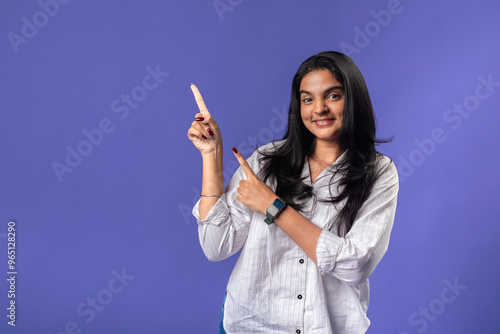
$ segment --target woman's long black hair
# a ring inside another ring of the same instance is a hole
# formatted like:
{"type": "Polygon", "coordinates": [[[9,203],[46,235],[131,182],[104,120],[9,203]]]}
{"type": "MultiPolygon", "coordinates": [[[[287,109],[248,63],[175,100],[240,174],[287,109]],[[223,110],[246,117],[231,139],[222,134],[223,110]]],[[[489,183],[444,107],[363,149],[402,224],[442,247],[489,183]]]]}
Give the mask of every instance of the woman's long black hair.
{"type": "Polygon", "coordinates": [[[312,187],[306,184],[301,177],[302,171],[307,157],[312,155],[316,138],[303,124],[300,111],[300,84],[304,76],[310,72],[325,69],[329,70],[332,74],[344,87],[344,115],[339,137],[340,148],[345,152],[344,157],[330,180],[331,187],[336,173],[343,175],[337,186],[340,192],[336,196],[332,196],[330,187],[330,197],[327,201],[335,205],[345,199],[345,205],[340,209],[338,219],[338,233],[344,235],[351,229],[358,211],[368,196],[379,173],[376,172],[376,161],[378,153],[375,148],[375,144],[389,141],[377,139],[376,134],[375,118],[369,94],[363,77],[355,63],[347,56],[339,52],[327,51],[313,56],[304,61],[293,78],[287,128],[282,145],[275,145],[276,150],[269,152],[261,152],[260,162],[263,166],[259,176],[265,183],[268,178],[275,178],[277,183],[276,194],[287,202],[290,206],[299,211],[304,207],[305,201],[313,196],[312,187]]]}

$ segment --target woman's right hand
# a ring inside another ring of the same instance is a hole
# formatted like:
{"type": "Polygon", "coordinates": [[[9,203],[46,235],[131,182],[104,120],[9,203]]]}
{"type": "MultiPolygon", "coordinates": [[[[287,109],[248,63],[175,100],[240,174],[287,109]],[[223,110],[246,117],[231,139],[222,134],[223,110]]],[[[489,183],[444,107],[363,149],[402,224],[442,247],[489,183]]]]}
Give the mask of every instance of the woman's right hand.
{"type": "Polygon", "coordinates": [[[199,150],[202,155],[213,155],[211,154],[222,152],[222,140],[220,130],[217,124],[207,109],[199,91],[195,85],[191,83],[191,88],[198,106],[200,112],[195,115],[195,120],[188,131],[188,137],[193,143],[195,147],[199,150]]]}

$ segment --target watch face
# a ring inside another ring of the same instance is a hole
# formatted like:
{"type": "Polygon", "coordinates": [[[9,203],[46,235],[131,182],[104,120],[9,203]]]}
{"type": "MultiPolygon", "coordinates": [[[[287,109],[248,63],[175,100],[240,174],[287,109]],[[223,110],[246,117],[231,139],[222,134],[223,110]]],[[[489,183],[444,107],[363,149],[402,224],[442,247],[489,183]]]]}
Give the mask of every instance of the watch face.
{"type": "Polygon", "coordinates": [[[282,209],[284,206],[284,204],[280,201],[277,199],[276,199],[273,204],[278,210],[278,211],[282,209]]]}
{"type": "Polygon", "coordinates": [[[267,210],[267,214],[268,218],[272,220],[284,207],[285,205],[286,204],[281,201],[282,200],[276,199],[270,206],[267,210]]]}

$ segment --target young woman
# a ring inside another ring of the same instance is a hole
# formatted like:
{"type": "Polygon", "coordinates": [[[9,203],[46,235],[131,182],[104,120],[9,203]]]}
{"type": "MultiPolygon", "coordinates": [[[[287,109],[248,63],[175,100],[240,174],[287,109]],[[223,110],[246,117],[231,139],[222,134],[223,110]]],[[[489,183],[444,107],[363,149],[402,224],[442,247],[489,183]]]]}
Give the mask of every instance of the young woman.
{"type": "Polygon", "coordinates": [[[367,87],[359,70],[350,58],[338,52],[322,52],[307,59],[299,68],[293,79],[287,131],[282,140],[263,145],[246,161],[234,147],[233,151],[241,166],[225,188],[222,173],[222,143],[220,129],[208,111],[197,88],[191,86],[200,110],[188,131],[188,137],[202,154],[203,176],[201,197],[192,211],[198,222],[200,243],[208,259],[212,261],[222,260],[242,250],[228,283],[221,324],[221,333],[319,333],[365,333],[370,323],[366,315],[369,301],[369,277],[387,250],[395,213],[398,189],[398,176],[393,162],[375,150],[375,144],[382,142],[375,136],[375,120],[367,87]]]}

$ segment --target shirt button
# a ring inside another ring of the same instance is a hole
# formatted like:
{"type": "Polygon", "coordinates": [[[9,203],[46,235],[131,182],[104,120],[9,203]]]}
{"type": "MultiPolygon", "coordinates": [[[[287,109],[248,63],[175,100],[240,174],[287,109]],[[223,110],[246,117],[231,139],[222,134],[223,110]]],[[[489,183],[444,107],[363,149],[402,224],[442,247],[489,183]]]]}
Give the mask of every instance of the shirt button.
{"type": "Polygon", "coordinates": [[[299,294],[297,297],[298,299],[302,299],[302,295],[299,294]]]}
{"type": "Polygon", "coordinates": [[[302,333],[301,332],[301,330],[297,329],[296,332],[298,334],[302,333]]]}
{"type": "Polygon", "coordinates": [[[305,260],[301,259],[300,258],[299,263],[303,264],[305,262],[303,261],[305,260]]]}

